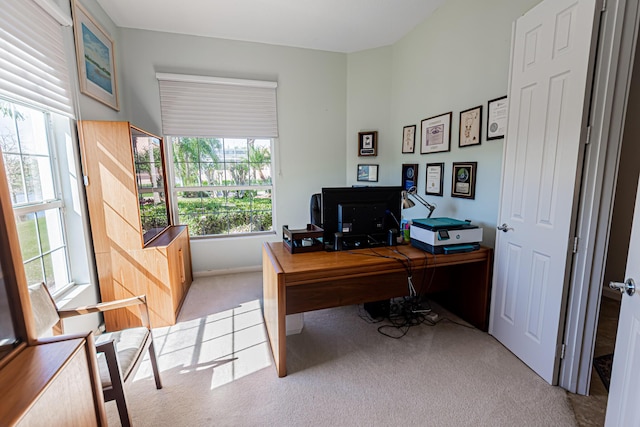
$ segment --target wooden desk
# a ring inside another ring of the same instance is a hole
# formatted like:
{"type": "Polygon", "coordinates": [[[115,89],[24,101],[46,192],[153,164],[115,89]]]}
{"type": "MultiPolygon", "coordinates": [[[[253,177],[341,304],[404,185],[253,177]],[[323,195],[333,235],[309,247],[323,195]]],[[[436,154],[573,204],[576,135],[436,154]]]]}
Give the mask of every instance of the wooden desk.
{"type": "Polygon", "coordinates": [[[490,301],[492,250],[484,247],[477,251],[459,254],[443,255],[433,255],[408,245],[336,252],[323,251],[291,254],[281,242],[263,244],[263,279],[264,317],[278,375],[282,377],[286,375],[286,315],[321,309],[388,299],[408,295],[408,272],[412,273],[412,281],[419,294],[439,292],[437,300],[465,320],[484,331],[488,329],[488,313],[490,301]]]}

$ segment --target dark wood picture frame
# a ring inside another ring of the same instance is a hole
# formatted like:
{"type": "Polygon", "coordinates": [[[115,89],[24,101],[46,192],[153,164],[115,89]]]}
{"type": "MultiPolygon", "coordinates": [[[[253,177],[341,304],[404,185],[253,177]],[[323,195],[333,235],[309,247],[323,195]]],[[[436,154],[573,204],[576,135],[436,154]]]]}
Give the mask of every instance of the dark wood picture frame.
{"type": "Polygon", "coordinates": [[[427,154],[441,152],[446,152],[450,151],[452,111],[447,113],[425,119],[421,121],[421,154],[427,154]]]}
{"type": "Polygon", "coordinates": [[[426,166],[425,194],[433,196],[443,196],[444,162],[438,163],[427,163],[426,166]]]}
{"type": "Polygon", "coordinates": [[[482,116],[482,105],[480,105],[460,112],[459,133],[459,147],[464,147],[477,145],[481,144],[482,116]]]}
{"type": "Polygon", "coordinates": [[[477,162],[454,162],[452,169],[452,181],[451,196],[455,197],[471,199],[475,199],[475,192],[477,169],[477,162]]]}
{"type": "Polygon", "coordinates": [[[487,116],[487,134],[486,141],[504,138],[508,119],[508,100],[506,95],[488,101],[487,116]]]}
{"type": "Polygon", "coordinates": [[[378,182],[379,168],[379,164],[357,164],[357,181],[364,182],[378,182]]]}
{"type": "Polygon", "coordinates": [[[417,188],[418,170],[418,164],[402,164],[402,179],[401,184],[404,190],[409,191],[413,187],[417,188]]]}
{"type": "Polygon", "coordinates": [[[402,153],[415,153],[415,137],[417,125],[410,125],[403,128],[402,149],[402,153]]]}
{"type": "Polygon", "coordinates": [[[364,132],[359,132],[358,137],[358,156],[377,156],[377,131],[368,131],[364,132]]]}

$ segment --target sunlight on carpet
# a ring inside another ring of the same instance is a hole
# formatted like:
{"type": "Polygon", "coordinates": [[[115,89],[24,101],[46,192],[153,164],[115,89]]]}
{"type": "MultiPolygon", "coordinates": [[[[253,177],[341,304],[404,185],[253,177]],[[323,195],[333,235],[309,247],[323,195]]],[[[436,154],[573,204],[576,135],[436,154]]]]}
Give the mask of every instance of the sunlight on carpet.
{"type": "MultiPolygon", "coordinates": [[[[154,329],[153,333],[161,372],[179,368],[181,375],[196,371],[211,372],[211,390],[270,366],[272,366],[268,341],[259,299],[241,303],[234,308],[191,320],[178,323],[174,326],[154,329]]],[[[143,363],[133,382],[152,377],[151,364],[143,363]]]]}

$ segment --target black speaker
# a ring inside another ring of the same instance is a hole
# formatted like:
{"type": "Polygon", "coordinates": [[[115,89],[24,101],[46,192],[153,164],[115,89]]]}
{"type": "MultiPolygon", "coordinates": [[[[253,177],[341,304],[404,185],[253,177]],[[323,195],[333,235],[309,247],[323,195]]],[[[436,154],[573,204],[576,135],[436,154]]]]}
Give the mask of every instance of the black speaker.
{"type": "Polygon", "coordinates": [[[334,248],[333,246],[334,251],[341,251],[343,248],[343,234],[337,231],[334,235],[334,248]]]}
{"type": "Polygon", "coordinates": [[[387,245],[389,246],[393,246],[397,245],[398,230],[394,228],[388,230],[387,241],[387,245]]]}

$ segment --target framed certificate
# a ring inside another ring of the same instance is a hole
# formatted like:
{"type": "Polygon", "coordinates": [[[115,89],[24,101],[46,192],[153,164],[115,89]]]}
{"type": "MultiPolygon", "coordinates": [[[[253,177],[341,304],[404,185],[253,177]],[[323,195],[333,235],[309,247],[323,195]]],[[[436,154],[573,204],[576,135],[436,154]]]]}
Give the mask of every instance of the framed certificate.
{"type": "Polygon", "coordinates": [[[451,196],[470,199],[475,199],[475,190],[477,166],[477,162],[454,162],[452,170],[452,187],[451,196]]]}
{"type": "Polygon", "coordinates": [[[417,189],[418,164],[402,164],[402,186],[404,190],[408,191],[415,186],[417,189]]]}
{"type": "Polygon", "coordinates": [[[359,164],[357,171],[357,181],[374,182],[378,181],[378,164],[359,164]]]}
{"type": "Polygon", "coordinates": [[[450,137],[452,112],[432,117],[421,121],[421,154],[425,154],[450,151],[450,137]]]}
{"type": "Polygon", "coordinates": [[[443,181],[444,163],[428,163],[426,166],[426,194],[436,196],[443,196],[443,181]]]}
{"type": "Polygon", "coordinates": [[[415,139],[416,125],[410,125],[403,128],[403,134],[402,153],[414,153],[415,149],[415,139]]]}
{"type": "Polygon", "coordinates": [[[499,139],[505,137],[508,115],[508,102],[507,95],[499,98],[488,101],[487,140],[499,139]]]}
{"type": "Polygon", "coordinates": [[[368,132],[359,132],[358,137],[359,143],[358,152],[358,156],[377,156],[377,131],[372,131],[368,132]]]}

